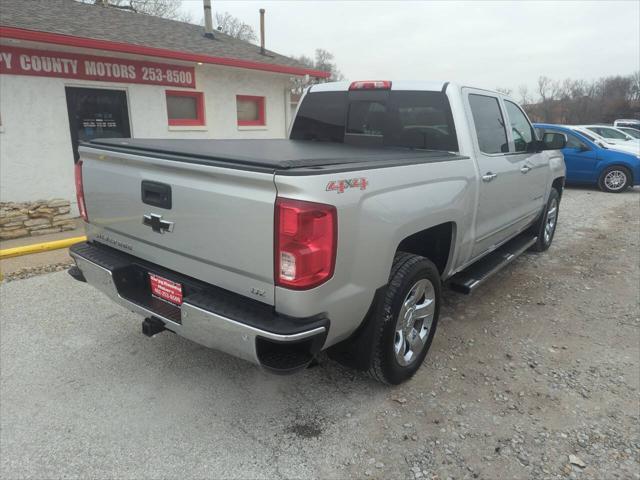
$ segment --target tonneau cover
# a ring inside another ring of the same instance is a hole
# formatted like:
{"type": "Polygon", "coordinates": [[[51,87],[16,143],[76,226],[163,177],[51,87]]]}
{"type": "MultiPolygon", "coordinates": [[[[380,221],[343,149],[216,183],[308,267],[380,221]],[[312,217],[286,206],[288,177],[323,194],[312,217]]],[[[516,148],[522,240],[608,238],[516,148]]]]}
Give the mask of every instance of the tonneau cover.
{"type": "Polygon", "coordinates": [[[382,162],[395,164],[441,162],[466,158],[454,153],[439,151],[415,150],[396,147],[364,147],[338,143],[282,139],[249,139],[227,140],[201,139],[131,139],[116,138],[112,139],[95,139],[82,145],[89,147],[105,149],[134,154],[155,156],[167,159],[219,166],[232,163],[235,167],[271,171],[365,163],[370,164],[382,162]]]}

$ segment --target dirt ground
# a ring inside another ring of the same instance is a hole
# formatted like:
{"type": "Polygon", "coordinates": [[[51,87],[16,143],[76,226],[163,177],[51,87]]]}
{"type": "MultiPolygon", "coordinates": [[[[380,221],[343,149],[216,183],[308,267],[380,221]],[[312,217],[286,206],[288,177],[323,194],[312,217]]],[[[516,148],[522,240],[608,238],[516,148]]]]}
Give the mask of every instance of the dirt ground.
{"type": "Polygon", "coordinates": [[[596,190],[568,188],[561,204],[560,222],[553,246],[546,254],[526,254],[469,297],[448,293],[431,354],[413,382],[397,389],[387,407],[374,413],[377,421],[368,434],[372,446],[350,467],[353,476],[412,478],[403,472],[407,467],[415,478],[591,478],[595,479],[640,478],[639,370],[640,356],[640,197],[637,189],[621,195],[607,195],[596,190]]]}
{"type": "Polygon", "coordinates": [[[568,188],[562,200],[558,230],[552,248],[544,254],[525,254],[468,297],[446,290],[438,331],[426,362],[410,382],[392,389],[323,358],[320,365],[288,378],[265,374],[250,365],[167,333],[150,340],[139,334],[139,318],[112,304],[88,286],[75,283],[62,272],[9,282],[2,285],[1,356],[2,374],[0,464],[2,478],[287,478],[498,479],[640,479],[640,189],[611,195],[592,189],[568,188]]]}

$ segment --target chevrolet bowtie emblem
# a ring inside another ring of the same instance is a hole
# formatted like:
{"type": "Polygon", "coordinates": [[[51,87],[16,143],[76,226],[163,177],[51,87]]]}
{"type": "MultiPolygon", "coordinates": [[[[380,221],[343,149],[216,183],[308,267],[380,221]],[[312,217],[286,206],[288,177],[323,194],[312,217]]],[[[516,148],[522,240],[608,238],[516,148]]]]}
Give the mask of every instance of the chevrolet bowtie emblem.
{"type": "Polygon", "coordinates": [[[143,217],[143,224],[151,227],[154,232],[160,233],[171,232],[173,231],[174,223],[162,219],[162,215],[152,214],[145,214],[143,217]]]}

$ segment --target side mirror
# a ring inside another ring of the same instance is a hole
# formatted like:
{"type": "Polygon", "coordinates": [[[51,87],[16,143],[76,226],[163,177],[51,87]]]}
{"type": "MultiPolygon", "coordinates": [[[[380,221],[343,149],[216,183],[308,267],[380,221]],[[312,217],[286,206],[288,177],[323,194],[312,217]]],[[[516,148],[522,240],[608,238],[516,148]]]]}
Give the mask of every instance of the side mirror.
{"type": "Polygon", "coordinates": [[[558,133],[546,132],[540,142],[540,150],[559,150],[564,149],[567,143],[567,139],[566,135],[562,133],[558,133]]]}

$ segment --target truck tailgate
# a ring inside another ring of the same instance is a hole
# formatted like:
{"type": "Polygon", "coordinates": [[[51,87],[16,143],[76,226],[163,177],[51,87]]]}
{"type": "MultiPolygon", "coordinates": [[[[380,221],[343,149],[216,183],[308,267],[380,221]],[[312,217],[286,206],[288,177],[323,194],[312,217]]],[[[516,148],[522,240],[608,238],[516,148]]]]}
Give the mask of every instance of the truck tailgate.
{"type": "Polygon", "coordinates": [[[273,222],[276,191],[272,173],[241,170],[173,161],[149,156],[101,150],[82,146],[80,152],[85,200],[89,219],[87,231],[90,240],[97,241],[183,274],[272,305],[274,297],[273,272],[273,222]],[[143,203],[143,182],[151,182],[152,187],[160,185],[170,189],[171,199],[170,208],[162,208],[147,201],[143,203]],[[144,222],[144,215],[160,215],[163,222],[173,222],[168,229],[153,229],[153,222],[144,222]]]}

